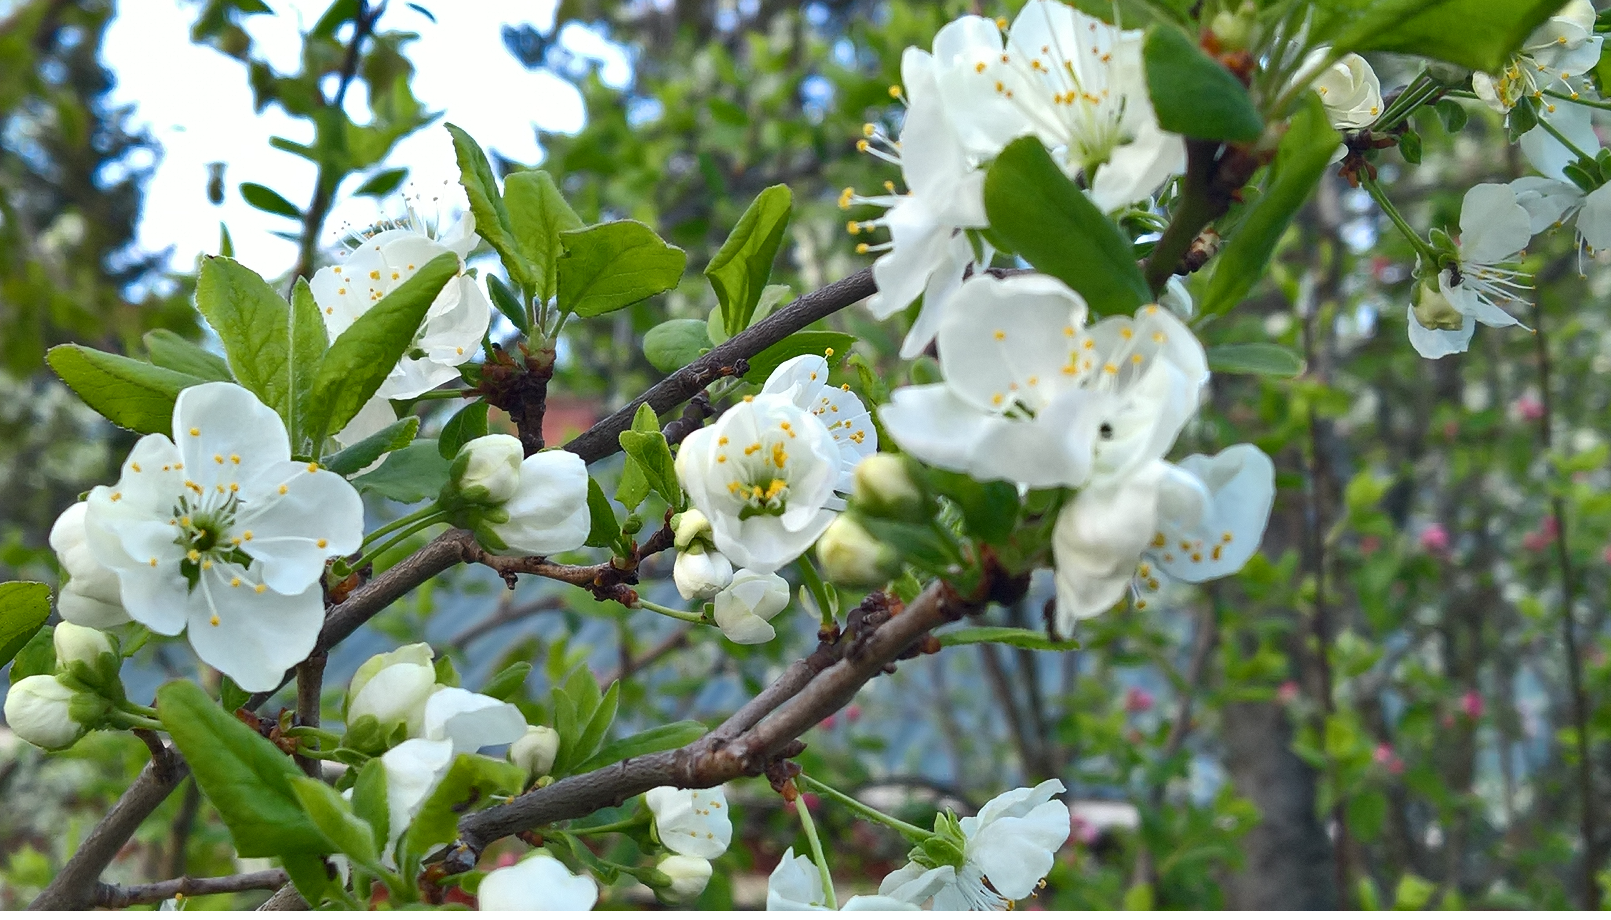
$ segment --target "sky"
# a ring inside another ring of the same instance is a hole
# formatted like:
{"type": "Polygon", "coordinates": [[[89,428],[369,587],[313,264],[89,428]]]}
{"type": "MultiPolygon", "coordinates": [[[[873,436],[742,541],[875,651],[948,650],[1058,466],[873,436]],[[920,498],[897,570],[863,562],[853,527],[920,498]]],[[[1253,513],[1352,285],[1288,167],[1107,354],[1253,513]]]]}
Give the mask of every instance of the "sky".
{"type": "MultiPolygon", "coordinates": [[[[273,106],[256,115],[243,64],[188,39],[197,6],[175,0],[124,2],[106,37],[103,59],[118,79],[112,102],[135,107],[133,124],[146,126],[164,149],[148,191],[137,235],[141,250],[160,252],[172,246],[171,268],[190,272],[198,255],[218,252],[221,222],[228,226],[237,258],[266,277],[281,273],[294,264],[296,245],[273,235],[273,231],[297,231],[296,222],[254,210],[238,194],[241,182],[267,184],[301,207],[311,198],[314,164],[268,146],[275,134],[303,143],[312,140],[312,127],[273,106]],[[207,200],[208,163],[225,161],[225,203],[215,206],[207,200]]],[[[424,0],[436,23],[404,3],[391,3],[379,27],[420,34],[407,51],[417,70],[413,90],[426,110],[445,112],[441,120],[398,143],[386,165],[410,167],[409,183],[386,200],[344,198],[333,211],[322,243],[333,252],[342,248],[343,226],[358,227],[403,214],[403,192],[423,199],[427,217],[449,218],[465,205],[444,120],[461,126],[484,145],[517,162],[536,163],[541,155],[533,126],[562,133],[580,130],[584,120],[583,101],[573,85],[547,70],[527,70],[503,48],[501,26],[529,23],[542,33],[552,30],[555,0],[516,2],[488,0],[424,0]]],[[[268,0],[275,14],[249,17],[246,26],[258,44],[256,52],[284,74],[298,70],[300,31],[311,27],[327,4],[326,0],[268,0]]],[[[630,77],[630,63],[623,50],[574,22],[561,31],[558,42],[574,55],[597,62],[604,82],[621,87],[630,77]]],[[[361,123],[369,119],[361,83],[347,97],[349,114],[361,123]]],[[[342,192],[349,194],[363,179],[350,177],[342,192]]]]}

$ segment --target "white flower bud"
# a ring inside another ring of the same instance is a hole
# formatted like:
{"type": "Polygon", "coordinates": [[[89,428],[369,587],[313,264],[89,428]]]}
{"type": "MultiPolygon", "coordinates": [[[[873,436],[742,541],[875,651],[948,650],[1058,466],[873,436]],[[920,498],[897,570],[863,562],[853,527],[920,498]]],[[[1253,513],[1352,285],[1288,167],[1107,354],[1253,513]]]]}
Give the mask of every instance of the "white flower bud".
{"type": "Polygon", "coordinates": [[[541,777],[548,774],[556,759],[560,743],[560,737],[555,729],[545,726],[529,726],[522,737],[513,742],[509,749],[508,755],[511,762],[525,770],[530,777],[541,777]]]}
{"type": "Polygon", "coordinates": [[[840,515],[829,527],[817,544],[816,551],[823,568],[823,574],[828,580],[850,586],[875,586],[883,584],[895,575],[899,567],[899,559],[891,548],[877,540],[849,515],[840,515]]]}
{"type": "Polygon", "coordinates": [[[495,506],[503,504],[514,496],[520,483],[521,465],[525,455],[521,442],[515,437],[496,433],[474,439],[462,446],[453,464],[454,476],[453,487],[462,498],[470,503],[495,506]]]}
{"type": "MultiPolygon", "coordinates": [[[[1382,112],[1383,106],[1379,80],[1368,63],[1359,55],[1350,53],[1345,55],[1317,76],[1312,85],[1321,98],[1325,110],[1332,125],[1340,130],[1352,130],[1367,127],[1375,122],[1382,112]]],[[[1315,51],[1316,56],[1326,54],[1326,49],[1315,51]]]]}
{"type": "Polygon", "coordinates": [[[855,467],[853,477],[853,496],[857,508],[873,516],[910,520],[916,520],[928,516],[924,493],[911,478],[906,461],[900,457],[884,452],[866,457],[855,467]]]}
{"type": "Polygon", "coordinates": [[[434,666],[410,661],[398,661],[366,676],[361,683],[356,676],[352,685],[358,688],[357,692],[349,692],[346,721],[349,728],[356,728],[361,719],[374,718],[378,735],[367,737],[359,745],[360,749],[384,746],[407,737],[419,737],[422,731],[426,702],[437,688],[434,666]],[[404,728],[399,738],[398,727],[404,728]]]}
{"type": "Polygon", "coordinates": [[[382,671],[394,665],[405,663],[433,667],[435,653],[427,643],[414,643],[396,649],[390,652],[373,655],[356,670],[349,684],[348,698],[349,702],[360,694],[367,683],[382,671]]]}
{"type": "Polygon", "coordinates": [[[49,543],[70,578],[59,592],[57,602],[58,610],[65,621],[88,627],[109,628],[129,621],[129,617],[122,605],[119,579],[115,572],[100,563],[90,551],[86,526],[87,502],[79,502],[66,509],[58,518],[49,534],[49,543]]]}
{"type": "MultiPolygon", "coordinates": [[[[96,700],[86,694],[77,693],[50,675],[34,675],[23,679],[12,685],[5,699],[4,713],[7,724],[23,740],[47,750],[59,750],[72,746],[94,726],[74,718],[75,714],[82,716],[84,704],[75,702],[81,699],[96,700]]],[[[100,702],[103,713],[106,703],[100,702]]]]}
{"type": "Polygon", "coordinates": [[[712,541],[712,528],[708,517],[696,508],[690,508],[673,518],[674,536],[674,544],[677,549],[685,551],[692,547],[696,542],[707,543],[712,541]]]}
{"type": "Polygon", "coordinates": [[[669,855],[659,862],[655,868],[670,879],[670,885],[659,891],[666,899],[675,903],[687,901],[697,897],[704,891],[712,875],[712,867],[709,860],[699,857],[680,855],[669,855]]]}
{"type": "Polygon", "coordinates": [[[102,655],[116,656],[110,637],[97,630],[63,621],[53,630],[53,641],[57,660],[63,665],[79,663],[94,666],[102,655]]]}
{"type": "Polygon", "coordinates": [[[713,550],[708,552],[695,548],[678,554],[674,566],[674,581],[681,596],[686,599],[710,599],[732,582],[733,569],[730,561],[722,554],[713,550]]]}
{"type": "Polygon", "coordinates": [[[734,576],[730,585],[719,592],[714,598],[714,617],[717,626],[728,639],[739,644],[760,644],[770,641],[776,634],[769,621],[787,606],[790,598],[789,584],[782,578],[774,574],[741,569],[734,576]]]}

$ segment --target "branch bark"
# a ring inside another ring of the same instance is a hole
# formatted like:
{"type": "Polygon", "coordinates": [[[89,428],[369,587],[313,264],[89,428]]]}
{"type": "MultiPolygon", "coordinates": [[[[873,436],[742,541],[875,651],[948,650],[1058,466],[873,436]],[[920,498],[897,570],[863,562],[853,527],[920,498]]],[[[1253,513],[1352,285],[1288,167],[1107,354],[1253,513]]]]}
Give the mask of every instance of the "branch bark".
{"type": "Polygon", "coordinates": [[[274,890],[287,883],[288,877],[283,869],[270,870],[221,877],[203,878],[182,877],[151,883],[126,886],[98,883],[96,888],[95,907],[121,908],[133,905],[157,903],[178,896],[192,897],[212,894],[235,893],[256,890],[274,890]]]}

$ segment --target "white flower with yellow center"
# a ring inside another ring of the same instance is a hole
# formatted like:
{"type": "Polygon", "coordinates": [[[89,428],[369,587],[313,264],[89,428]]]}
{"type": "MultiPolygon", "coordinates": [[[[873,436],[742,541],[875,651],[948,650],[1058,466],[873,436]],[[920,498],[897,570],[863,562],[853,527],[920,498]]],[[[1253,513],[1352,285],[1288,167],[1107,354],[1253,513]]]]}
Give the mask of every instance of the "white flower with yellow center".
{"type": "MultiPolygon", "coordinates": [[[[1497,112],[1507,113],[1525,97],[1540,98],[1545,90],[1553,90],[1577,98],[1584,77],[1598,64],[1603,38],[1595,33],[1596,12],[1589,0],[1571,0],[1566,6],[1531,33],[1522,48],[1499,74],[1473,73],[1472,78],[1473,88],[1479,98],[1497,112]]],[[[1553,111],[1553,104],[1541,99],[1548,110],[1553,111]]]]}
{"type": "Polygon", "coordinates": [[[1432,279],[1422,278],[1408,312],[1408,330],[1410,343],[1422,357],[1435,358],[1466,351],[1477,324],[1501,327],[1521,324],[1497,303],[1520,302],[1529,285],[1517,264],[1532,235],[1532,218],[1510,185],[1488,183],[1474,186],[1463,199],[1460,221],[1462,234],[1457,249],[1457,261],[1441,266],[1434,285],[1432,279]]]}
{"type": "MultiPolygon", "coordinates": [[[[773,371],[763,388],[762,393],[777,393],[789,396],[798,407],[810,412],[823,422],[835,441],[841,458],[841,470],[835,485],[836,491],[847,494],[851,491],[853,472],[861,460],[877,452],[877,433],[867,409],[847,384],[836,388],[829,384],[829,364],[823,356],[803,355],[786,361],[773,371]]],[[[829,507],[839,511],[845,506],[842,500],[830,500],[829,507]]]]}
{"type": "Polygon", "coordinates": [[[660,786],[645,792],[645,801],[653,815],[656,834],[661,843],[674,853],[714,860],[723,854],[731,841],[732,825],[724,789],[720,786],[709,789],[686,790],[670,786],[660,786]]]}
{"type": "Polygon", "coordinates": [[[1142,56],[1143,32],[1120,30],[1054,0],[1030,0],[1004,35],[996,21],[967,15],[940,29],[933,46],[938,86],[965,150],[977,158],[991,158],[1017,136],[1038,136],[1071,177],[1082,176],[1093,202],[1106,211],[1152,196],[1164,182],[1185,169],[1184,139],[1159,128],[1146,86],[1142,56]]]}
{"type": "Polygon", "coordinates": [[[781,393],[765,393],[746,399],[722,415],[714,424],[695,432],[682,443],[676,458],[677,474],[692,506],[709,518],[714,546],[737,566],[765,573],[774,572],[808,550],[836,515],[828,506],[841,473],[842,459],[832,434],[817,416],[797,406],[791,396],[781,393]]]}
{"type": "MultiPolygon", "coordinates": [[[[1345,131],[1356,130],[1370,126],[1378,119],[1383,109],[1383,102],[1379,80],[1368,62],[1358,54],[1348,53],[1319,72],[1310,84],[1319,96],[1332,127],[1345,131]]],[[[1312,52],[1305,66],[1305,70],[1319,65],[1329,53],[1329,49],[1322,48],[1312,52]]]]}
{"type": "Polygon", "coordinates": [[[137,442],[114,486],[98,486],[90,493],[84,525],[95,560],[117,573],[122,604],[131,618],[159,634],[175,636],[186,629],[198,656],[250,692],[274,689],[284,672],[310,654],[323,622],[324,606],[320,581],[327,558],[356,551],[362,539],[363,507],[357,493],[341,476],[292,459],[286,429],[276,413],[236,384],[213,382],[183,390],[174,406],[174,438],[152,433],[137,442]]]}

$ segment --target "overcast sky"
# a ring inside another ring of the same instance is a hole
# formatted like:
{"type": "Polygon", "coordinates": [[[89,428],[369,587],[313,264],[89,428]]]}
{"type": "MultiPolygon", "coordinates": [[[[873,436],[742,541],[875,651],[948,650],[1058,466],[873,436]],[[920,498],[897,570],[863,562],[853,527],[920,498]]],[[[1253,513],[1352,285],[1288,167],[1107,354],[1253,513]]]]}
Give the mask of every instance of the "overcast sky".
{"type": "MultiPolygon", "coordinates": [[[[171,266],[188,272],[199,254],[217,252],[220,221],[228,225],[238,258],[267,277],[286,271],[295,259],[295,245],[270,233],[299,227],[293,221],[254,210],[239,197],[238,186],[247,181],[271,186],[300,207],[309,201],[315,169],[312,163],[268,146],[271,135],[311,142],[312,126],[273,107],[255,115],[244,65],[209,48],[190,43],[189,32],[197,7],[177,0],[142,0],[123,4],[106,37],[105,60],[118,79],[114,102],[135,105],[134,123],[146,125],[163,147],[161,162],[147,192],[138,238],[142,248],[154,252],[173,247],[171,266]],[[225,202],[217,207],[206,199],[207,163],[226,162],[225,202]]],[[[505,50],[499,31],[503,25],[529,23],[545,34],[552,27],[554,0],[515,2],[483,0],[425,0],[436,23],[403,3],[391,3],[380,27],[419,33],[407,52],[417,68],[413,89],[426,110],[445,112],[443,119],[399,143],[387,164],[411,168],[408,190],[426,199],[440,198],[444,218],[464,205],[451,145],[440,121],[451,121],[511,159],[531,163],[541,156],[532,125],[551,131],[578,131],[584,119],[581,97],[569,83],[548,71],[529,71],[505,50]]],[[[283,74],[298,70],[299,31],[312,26],[328,0],[269,0],[276,14],[250,17],[247,28],[258,42],[258,52],[283,74]]],[[[574,23],[561,32],[560,42],[575,54],[599,61],[604,82],[622,86],[630,75],[624,52],[574,23]]],[[[327,225],[324,245],[337,249],[343,225],[364,226],[380,217],[402,213],[401,194],[377,204],[370,199],[343,200],[327,225]]],[[[369,120],[364,93],[348,91],[349,112],[359,123],[369,120]]],[[[361,179],[351,179],[343,190],[350,193],[361,179]]]]}

